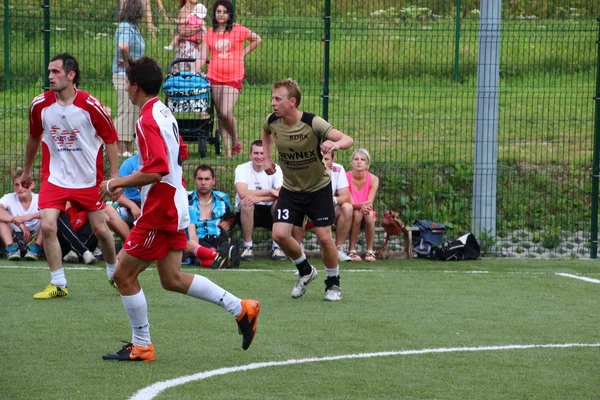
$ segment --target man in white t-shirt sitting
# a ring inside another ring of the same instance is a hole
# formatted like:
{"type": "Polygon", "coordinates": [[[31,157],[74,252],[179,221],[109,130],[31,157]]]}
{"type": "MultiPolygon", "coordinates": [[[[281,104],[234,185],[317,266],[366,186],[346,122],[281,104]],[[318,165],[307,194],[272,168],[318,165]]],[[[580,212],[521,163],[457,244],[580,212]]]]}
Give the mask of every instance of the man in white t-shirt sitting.
{"type": "MultiPolygon", "coordinates": [[[[333,200],[335,209],[336,245],[340,262],[351,261],[351,259],[343,249],[343,245],[350,231],[353,214],[353,209],[351,201],[351,194],[349,189],[349,185],[344,167],[340,164],[333,162],[334,157],[334,153],[324,153],[323,160],[327,166],[331,169],[331,180],[333,200]]],[[[309,228],[313,225],[311,220],[303,227],[294,226],[293,231],[293,236],[300,245],[303,241],[305,228],[309,228]]]]}
{"type": "MultiPolygon", "coordinates": [[[[268,176],[264,170],[264,154],[262,140],[256,140],[250,146],[249,161],[236,167],[235,173],[236,205],[240,225],[242,229],[242,236],[244,243],[244,249],[241,255],[242,260],[249,261],[254,259],[252,234],[254,227],[261,227],[271,230],[273,223],[272,213],[283,181],[282,169],[277,168],[276,173],[268,176]]],[[[272,260],[285,260],[286,256],[280,248],[273,242],[272,260]]]]}
{"type": "Polygon", "coordinates": [[[13,178],[13,185],[15,192],[4,195],[0,200],[0,238],[6,247],[6,256],[8,260],[19,260],[23,257],[28,260],[36,261],[40,258],[42,250],[42,235],[38,235],[41,222],[38,206],[38,194],[32,192],[33,184],[26,188],[22,186],[22,177],[23,170],[18,170],[13,178]]]}

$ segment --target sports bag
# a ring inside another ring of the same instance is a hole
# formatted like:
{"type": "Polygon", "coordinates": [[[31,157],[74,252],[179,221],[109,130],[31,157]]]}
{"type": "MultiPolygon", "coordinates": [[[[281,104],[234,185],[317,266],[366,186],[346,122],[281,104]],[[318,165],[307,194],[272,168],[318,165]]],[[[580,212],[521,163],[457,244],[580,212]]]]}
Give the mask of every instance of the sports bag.
{"type": "Polygon", "coordinates": [[[480,256],[480,247],[475,237],[472,233],[468,233],[455,240],[444,242],[442,246],[435,251],[435,257],[440,260],[447,261],[474,260],[480,256]]]}

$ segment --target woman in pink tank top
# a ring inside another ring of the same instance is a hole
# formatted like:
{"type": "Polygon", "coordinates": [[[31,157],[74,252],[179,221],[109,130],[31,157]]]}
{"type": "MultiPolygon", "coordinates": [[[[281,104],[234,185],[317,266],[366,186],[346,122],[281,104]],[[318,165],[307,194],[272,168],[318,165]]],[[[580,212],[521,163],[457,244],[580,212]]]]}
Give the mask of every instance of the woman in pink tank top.
{"type": "Polygon", "coordinates": [[[351,194],[353,207],[354,211],[352,224],[349,236],[349,255],[353,261],[357,262],[362,261],[356,250],[357,242],[360,229],[364,227],[367,249],[364,261],[375,262],[374,245],[376,213],[372,206],[379,187],[379,178],[368,171],[371,161],[370,155],[368,151],[364,149],[358,149],[353,152],[351,161],[352,165],[352,170],[346,173],[351,194]]]}

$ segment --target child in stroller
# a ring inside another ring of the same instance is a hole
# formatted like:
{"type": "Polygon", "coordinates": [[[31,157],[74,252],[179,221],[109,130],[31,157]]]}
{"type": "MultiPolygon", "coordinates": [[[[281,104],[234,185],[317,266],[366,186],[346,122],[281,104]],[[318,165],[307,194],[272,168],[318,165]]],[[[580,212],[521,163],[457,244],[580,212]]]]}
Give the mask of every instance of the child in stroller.
{"type": "Polygon", "coordinates": [[[213,144],[217,155],[221,154],[221,145],[218,132],[213,135],[214,117],[214,106],[211,100],[211,86],[206,76],[203,72],[194,73],[190,72],[173,72],[173,66],[179,63],[191,62],[195,59],[175,59],[169,66],[169,73],[163,86],[163,90],[166,96],[166,104],[173,113],[177,113],[176,118],[178,124],[180,136],[186,141],[198,141],[198,151],[201,157],[205,157],[207,153],[207,144],[213,144]]]}

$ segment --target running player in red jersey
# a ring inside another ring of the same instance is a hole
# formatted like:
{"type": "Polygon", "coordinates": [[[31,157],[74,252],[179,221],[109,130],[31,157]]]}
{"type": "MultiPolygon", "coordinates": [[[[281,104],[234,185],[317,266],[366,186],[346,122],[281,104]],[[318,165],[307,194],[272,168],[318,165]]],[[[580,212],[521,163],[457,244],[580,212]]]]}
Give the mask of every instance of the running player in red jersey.
{"type": "Polygon", "coordinates": [[[132,341],[116,352],[103,355],[103,359],[125,361],[154,361],[156,352],[150,338],[146,298],[137,276],[155,261],[163,288],[220,305],[236,318],[240,334],[243,335],[242,347],[245,351],[250,345],[255,335],[260,303],[254,300],[241,300],[203,276],[184,273],[180,269],[182,252],[187,246],[187,238],[183,229],[189,225],[188,198],[182,183],[181,153],[185,146],[179,136],[177,123],[171,112],[157,97],[161,87],[163,74],[157,62],[149,57],[143,57],[134,61],[129,59],[126,73],[127,81],[126,88],[131,102],[140,108],[140,116],[136,125],[136,137],[140,158],[140,170],[128,176],[115,178],[102,182],[100,189],[100,196],[111,195],[119,189],[126,187],[141,187],[142,199],[141,213],[125,243],[114,277],[120,291],[123,304],[132,326],[132,341]]]}
{"type": "MultiPolygon", "coordinates": [[[[78,63],[70,54],[62,53],[54,57],[48,65],[50,90],[34,98],[30,108],[30,132],[26,147],[26,158],[22,176],[23,185],[31,181],[31,168],[40,144],[42,148],[41,185],[39,203],[44,249],[51,273],[51,283],[40,292],[34,295],[34,299],[47,299],[68,296],[67,282],[62,263],[62,255],[57,236],[57,220],[68,200],[75,209],[88,212],[88,217],[106,261],[108,278],[110,282],[117,262],[113,237],[106,223],[104,213],[104,202],[98,194],[98,186],[104,179],[104,157],[102,147],[104,143],[110,167],[110,177],[118,177],[117,133],[111,119],[100,102],[88,93],[77,89],[80,75],[78,63]]],[[[115,201],[120,192],[113,194],[115,201]]]]}

